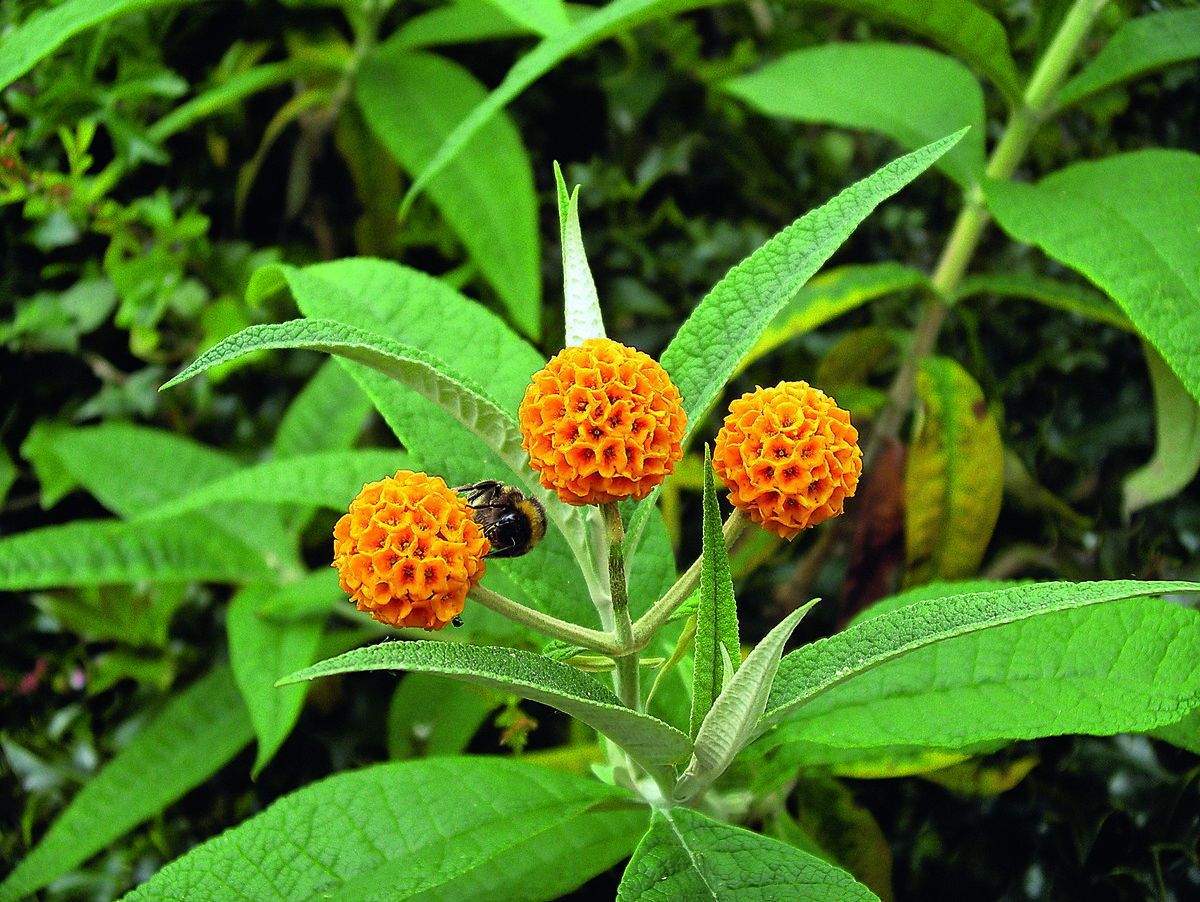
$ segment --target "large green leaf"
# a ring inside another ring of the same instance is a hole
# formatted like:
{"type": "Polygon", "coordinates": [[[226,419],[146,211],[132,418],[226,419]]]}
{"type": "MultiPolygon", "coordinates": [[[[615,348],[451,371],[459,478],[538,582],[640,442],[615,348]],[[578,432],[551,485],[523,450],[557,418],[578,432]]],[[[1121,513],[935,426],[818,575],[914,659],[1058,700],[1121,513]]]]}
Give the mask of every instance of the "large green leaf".
{"type": "Polygon", "coordinates": [[[635,759],[650,766],[673,763],[689,755],[692,743],[686,735],[659,720],[623,706],[613,692],[576,668],[531,652],[515,649],[418,640],[409,642],[389,642],[355,650],[304,669],[286,678],[288,682],[340,673],[373,670],[405,670],[443,675],[469,683],[513,693],[554,707],[573,716],[617,742],[635,759]]]}
{"type": "Polygon", "coordinates": [[[33,850],[0,885],[0,902],[22,899],[90,858],[141,822],[153,816],[225,765],[252,738],[252,728],[229,669],[220,667],[175,698],[130,743],[83,787],[33,850]]]}
{"type": "MultiPolygon", "coordinates": [[[[22,450],[44,470],[48,457],[109,509],[123,518],[135,518],[151,508],[236,471],[237,465],[231,457],[184,437],[161,430],[124,423],[111,423],[75,429],[63,427],[39,429],[22,450]]],[[[248,504],[231,503],[203,511],[201,518],[245,544],[259,549],[264,556],[296,569],[294,541],[285,531],[278,510],[248,504]]]]}
{"type": "Polygon", "coordinates": [[[294,398],[285,412],[272,442],[272,453],[279,458],[328,451],[344,450],[353,446],[373,410],[371,402],[354,380],[335,360],[327,360],[294,398]]]}
{"type": "Polygon", "coordinates": [[[238,583],[274,575],[263,556],[199,519],[186,516],[154,522],[80,521],[38,529],[0,539],[0,590],[9,591],[143,581],[174,582],[191,580],[238,583]]]}
{"type": "Polygon", "coordinates": [[[1088,95],[1168,65],[1200,57],[1200,9],[1180,9],[1159,12],[1131,19],[1122,25],[1093,59],[1061,88],[1055,100],[1057,108],[1069,107],[1088,95]]]}
{"type": "Polygon", "coordinates": [[[767,115],[879,131],[898,141],[907,150],[914,150],[969,125],[972,130],[935,163],[965,188],[979,181],[984,165],[984,114],[982,90],[975,76],[956,59],[916,46],[885,43],[834,43],[792,52],[752,72],[721,83],[721,87],[767,115]]]}
{"type": "Polygon", "coordinates": [[[965,134],[961,131],[896,160],[839,193],[835,198],[786,227],[733,269],[699,303],[662,355],[662,362],[682,394],[690,432],[721,391],[736,368],[780,310],[855,229],[876,207],[927,169],[965,134]]]}
{"type": "Polygon", "coordinates": [[[808,740],[841,747],[919,745],[950,749],[998,739],[1012,740],[1065,733],[1107,734],[1152,729],[1181,719],[1200,702],[1200,616],[1196,611],[1145,596],[1178,592],[1200,592],[1199,583],[1115,581],[1108,582],[1028,584],[972,594],[926,599],[863,621],[836,635],[810,644],[784,657],[760,729],[790,718],[770,742],[808,740]]]}
{"type": "Polygon", "coordinates": [[[295,724],[306,694],[306,686],[275,687],[275,682],[281,677],[313,662],[316,658],[323,630],[323,620],[318,618],[297,618],[286,621],[264,617],[260,612],[262,607],[284,598],[293,603],[311,606],[331,597],[328,572],[320,571],[298,583],[285,586],[262,584],[248,586],[237,593],[230,604],[226,620],[231,664],[238,686],[254,727],[258,747],[252,775],[256,776],[272,758],[295,724]]]}
{"type": "Polygon", "coordinates": [[[923,360],[915,381],[920,405],[916,431],[907,459],[905,478],[905,536],[907,563],[906,580],[910,585],[974,575],[990,540],[1000,510],[1004,478],[1003,450],[997,424],[988,409],[979,386],[965,370],[949,358],[933,357],[923,360]]]}
{"type": "Polygon", "coordinates": [[[698,812],[683,808],[655,809],[651,827],[630,860],[618,892],[617,902],[758,902],[775,899],[793,899],[808,902],[878,902],[877,897],[842,870],[817,857],[778,840],[711,819],[698,812]]]}
{"type": "Polygon", "coordinates": [[[458,900],[550,900],[565,894],[629,854],[648,821],[645,809],[626,803],[624,790],[519,762],[493,758],[444,758],[386,764],[329,778],[284,797],[264,812],[182,856],[125,898],[126,902],[167,902],[187,898],[216,902],[390,899],[458,900]]]}
{"type": "Polygon", "coordinates": [[[187,0],[69,0],[57,6],[40,11],[7,35],[0,44],[0,89],[5,88],[74,35],[86,29],[118,17],[162,6],[182,5],[187,0]]]}
{"type": "MultiPolygon", "coordinates": [[[[282,265],[259,270],[251,282],[249,296],[258,299],[287,288],[306,315],[355,324],[433,354],[482,386],[513,419],[531,374],[545,365],[544,357],[516,335],[496,315],[425,274],[386,261],[354,258],[298,269],[282,265]]],[[[489,567],[488,586],[516,600],[574,622],[600,626],[589,600],[587,576],[577,561],[590,561],[587,521],[583,510],[566,505],[541,487],[523,455],[518,462],[501,457],[451,414],[408,387],[376,371],[346,361],[347,367],[422,469],[445,477],[453,485],[492,479],[519,486],[543,502],[553,527],[531,555],[498,561],[489,567]]],[[[598,569],[591,564],[591,580],[597,579],[598,569]]],[[[650,602],[634,600],[640,610],[650,602]]]]}
{"type": "Polygon", "coordinates": [[[398,449],[361,449],[301,455],[277,460],[268,460],[209,483],[191,492],[148,511],[142,516],[149,518],[168,517],[214,504],[232,501],[253,501],[266,504],[301,504],[337,509],[345,508],[367,482],[372,482],[395,473],[397,469],[412,468],[408,456],[398,449]]]}
{"type": "Polygon", "coordinates": [[[1200,304],[1200,231],[1194,227],[1200,220],[1200,155],[1174,150],[1148,150],[1114,156],[1100,161],[1074,164],[1043,179],[1036,186],[989,180],[985,185],[988,205],[1002,228],[1016,239],[1041,246],[1050,256],[1086,275],[1123,308],[1140,332],[1154,345],[1194,398],[1200,400],[1200,304]]]}
{"type": "MultiPolygon", "coordinates": [[[[505,115],[498,115],[488,122],[465,146],[449,167],[427,185],[428,193],[464,243],[474,261],[499,294],[514,321],[526,335],[539,336],[541,323],[541,279],[535,195],[531,165],[516,129],[505,115]]],[[[362,58],[355,80],[355,95],[371,128],[402,166],[415,173],[425,165],[454,125],[485,97],[485,90],[465,69],[442,57],[411,51],[385,42],[362,58]]]]}
{"type": "MultiPolygon", "coordinates": [[[[527,87],[568,56],[606,38],[645,22],[706,5],[715,5],[716,0],[614,0],[546,39],[514,64],[501,83],[452,130],[411,187],[405,200],[406,205],[459,153],[469,138],[527,87]]],[[[1004,28],[995,18],[968,0],[843,0],[833,3],[870,15],[875,15],[932,39],[988,76],[1013,103],[1019,101],[1020,87],[1004,28]]]]}

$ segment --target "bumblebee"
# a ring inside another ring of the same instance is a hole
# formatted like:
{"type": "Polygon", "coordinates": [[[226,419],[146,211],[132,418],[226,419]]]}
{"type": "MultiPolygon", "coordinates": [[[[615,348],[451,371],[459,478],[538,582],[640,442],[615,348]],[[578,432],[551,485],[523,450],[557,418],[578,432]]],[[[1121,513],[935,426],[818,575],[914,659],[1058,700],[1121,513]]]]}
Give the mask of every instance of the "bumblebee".
{"type": "Polygon", "coordinates": [[[472,507],[474,520],[480,525],[492,545],[487,557],[514,557],[526,554],[545,536],[547,525],[545,509],[540,502],[523,494],[519,489],[494,480],[486,480],[474,484],[457,487],[453,491],[466,494],[466,501],[472,507]]]}

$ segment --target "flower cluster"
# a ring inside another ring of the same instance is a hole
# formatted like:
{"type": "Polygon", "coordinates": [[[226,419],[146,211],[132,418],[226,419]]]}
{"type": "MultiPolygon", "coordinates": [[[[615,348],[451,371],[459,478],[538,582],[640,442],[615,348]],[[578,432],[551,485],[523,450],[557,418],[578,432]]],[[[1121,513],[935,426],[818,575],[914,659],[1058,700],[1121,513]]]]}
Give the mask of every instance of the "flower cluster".
{"type": "Polygon", "coordinates": [[[402,469],[393,476],[366,485],[334,527],[334,565],[338,570],[341,586],[361,610],[367,611],[375,620],[392,625],[439,630],[462,612],[468,590],[482,579],[490,543],[474,519],[472,508],[439,478],[402,469]]]}
{"type": "Polygon", "coordinates": [[[518,411],[524,449],[529,453],[531,466],[539,472],[542,486],[555,491],[563,502],[574,505],[601,504],[628,498],[643,499],[671,472],[682,455],[681,441],[687,421],[679,393],[664,369],[649,356],[610,339],[589,339],[580,346],[564,349],[533,377],[518,411]]]}
{"type": "Polygon", "coordinates": [[[842,513],[844,500],[855,493],[862,466],[857,430],[850,422],[849,414],[822,392],[804,382],[783,382],[770,389],[759,388],[734,401],[717,437],[713,455],[714,468],[730,492],[730,501],[768,531],[790,540],[802,530],[842,513]]]}

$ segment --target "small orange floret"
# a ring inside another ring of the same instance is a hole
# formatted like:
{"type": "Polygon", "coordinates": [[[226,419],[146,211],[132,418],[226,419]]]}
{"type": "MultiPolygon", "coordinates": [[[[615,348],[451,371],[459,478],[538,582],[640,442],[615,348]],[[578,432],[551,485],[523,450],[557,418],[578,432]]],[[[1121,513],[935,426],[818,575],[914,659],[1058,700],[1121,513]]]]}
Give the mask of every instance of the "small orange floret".
{"type": "Polygon", "coordinates": [[[418,627],[438,631],[462,612],[468,590],[482,579],[490,543],[474,519],[471,507],[440,478],[401,469],[393,476],[366,485],[334,527],[334,565],[338,570],[341,586],[361,610],[368,612],[373,619],[397,627],[418,627]]]}
{"type": "Polygon", "coordinates": [[[712,465],[730,492],[730,502],[775,535],[791,540],[801,531],[842,513],[844,500],[854,495],[862,468],[858,434],[847,413],[828,396],[804,382],[782,382],[770,389],[759,388],[733,402],[715,441],[712,465]]]}
{"type": "Polygon", "coordinates": [[[555,491],[563,502],[574,505],[601,504],[629,498],[643,499],[672,472],[682,456],[681,442],[687,420],[678,391],[663,368],[648,355],[606,338],[587,339],[581,346],[564,349],[533,377],[518,411],[524,449],[529,453],[531,466],[539,472],[542,486],[555,491]]]}

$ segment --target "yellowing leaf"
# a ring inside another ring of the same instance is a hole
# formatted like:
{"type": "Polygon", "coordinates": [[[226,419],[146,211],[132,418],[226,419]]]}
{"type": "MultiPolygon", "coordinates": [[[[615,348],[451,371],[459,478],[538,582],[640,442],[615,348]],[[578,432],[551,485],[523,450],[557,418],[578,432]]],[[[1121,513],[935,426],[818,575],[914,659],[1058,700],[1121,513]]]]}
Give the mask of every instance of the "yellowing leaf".
{"type": "Polygon", "coordinates": [[[999,514],[1003,484],[1003,454],[998,428],[974,379],[956,363],[946,358],[931,358],[923,363],[917,377],[917,391],[921,405],[905,476],[907,585],[920,585],[934,580],[964,577],[976,573],[999,514]]]}

